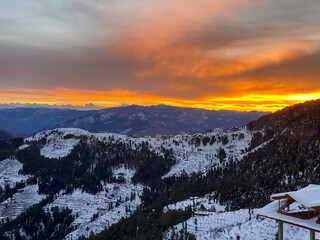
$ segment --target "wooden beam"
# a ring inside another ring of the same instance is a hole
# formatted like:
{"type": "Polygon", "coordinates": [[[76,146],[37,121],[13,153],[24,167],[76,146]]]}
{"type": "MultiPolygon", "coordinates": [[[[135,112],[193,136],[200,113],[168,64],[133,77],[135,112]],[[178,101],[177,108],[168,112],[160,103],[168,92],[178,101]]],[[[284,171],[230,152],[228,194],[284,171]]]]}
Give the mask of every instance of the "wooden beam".
{"type": "Polygon", "coordinates": [[[310,230],[310,240],[315,240],[315,231],[314,230],[310,230]]]}
{"type": "Polygon", "coordinates": [[[278,221],[278,240],[283,240],[283,222],[282,221],[278,221]]]}

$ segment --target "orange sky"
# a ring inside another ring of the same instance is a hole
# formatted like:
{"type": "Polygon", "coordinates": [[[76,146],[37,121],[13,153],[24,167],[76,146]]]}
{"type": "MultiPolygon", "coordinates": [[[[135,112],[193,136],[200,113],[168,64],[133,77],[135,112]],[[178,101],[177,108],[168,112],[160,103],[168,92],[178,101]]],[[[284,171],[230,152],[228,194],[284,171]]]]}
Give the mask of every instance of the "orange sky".
{"type": "Polygon", "coordinates": [[[190,100],[175,98],[169,98],[138,93],[124,90],[104,91],[100,91],[73,89],[57,89],[49,90],[19,89],[12,92],[6,90],[2,90],[3,93],[0,99],[1,102],[8,103],[17,101],[20,103],[31,103],[55,105],[62,105],[66,104],[79,105],[83,106],[90,103],[93,103],[99,106],[108,107],[118,106],[124,104],[153,105],[164,104],[182,107],[188,107],[203,108],[213,110],[230,109],[228,110],[247,111],[257,110],[262,111],[275,111],[287,106],[297,103],[303,102],[308,100],[320,98],[320,92],[318,93],[295,95],[249,95],[237,97],[213,97],[207,96],[202,98],[190,100]]]}
{"type": "Polygon", "coordinates": [[[316,0],[303,1],[295,0],[227,0],[223,1],[207,0],[183,0],[154,2],[146,0],[130,0],[116,1],[102,0],[91,3],[84,3],[78,0],[62,1],[45,1],[41,3],[34,0],[25,2],[13,1],[0,3],[1,9],[7,10],[0,17],[0,103],[18,102],[23,103],[67,104],[82,105],[89,103],[107,107],[125,104],[137,104],[141,105],[164,104],[187,107],[196,107],[212,109],[275,111],[286,106],[306,100],[320,98],[320,29],[317,24],[320,20],[320,2],[316,0]]]}

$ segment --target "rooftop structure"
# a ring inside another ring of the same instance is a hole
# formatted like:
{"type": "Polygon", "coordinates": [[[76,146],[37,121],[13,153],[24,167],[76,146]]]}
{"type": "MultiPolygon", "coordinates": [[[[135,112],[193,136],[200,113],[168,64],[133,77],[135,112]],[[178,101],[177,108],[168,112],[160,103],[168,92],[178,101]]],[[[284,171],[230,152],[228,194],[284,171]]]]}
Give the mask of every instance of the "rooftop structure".
{"type": "Polygon", "coordinates": [[[286,223],[294,225],[311,230],[310,231],[310,239],[313,240],[315,239],[315,232],[320,232],[320,185],[309,184],[311,185],[296,191],[274,194],[270,197],[273,202],[258,210],[258,215],[276,220],[277,220],[279,224],[279,228],[278,239],[283,240],[283,223],[286,223]]]}

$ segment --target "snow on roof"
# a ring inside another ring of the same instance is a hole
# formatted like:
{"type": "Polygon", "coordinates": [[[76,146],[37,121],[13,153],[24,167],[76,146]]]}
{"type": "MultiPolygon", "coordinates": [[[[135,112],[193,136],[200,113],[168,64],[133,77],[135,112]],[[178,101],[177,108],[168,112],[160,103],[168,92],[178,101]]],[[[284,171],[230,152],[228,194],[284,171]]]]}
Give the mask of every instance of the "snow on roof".
{"type": "Polygon", "coordinates": [[[274,200],[278,199],[291,197],[291,198],[305,206],[305,207],[310,208],[320,207],[320,185],[310,184],[310,185],[297,191],[288,192],[275,194],[271,195],[271,199],[274,200]]]}
{"type": "MultiPolygon", "coordinates": [[[[308,219],[304,219],[298,218],[291,216],[282,214],[277,212],[279,207],[279,205],[278,201],[274,201],[257,211],[258,215],[276,220],[278,220],[301,227],[314,230],[318,232],[320,232],[320,224],[316,223],[317,219],[318,219],[316,215],[315,217],[308,219]]],[[[279,201],[283,201],[285,200],[281,200],[279,201]]]]}
{"type": "Polygon", "coordinates": [[[317,223],[318,217],[317,215],[309,219],[302,219],[291,215],[283,214],[279,211],[279,206],[283,206],[287,202],[286,199],[290,197],[299,203],[308,208],[320,207],[320,185],[309,184],[310,185],[297,191],[288,192],[275,194],[271,195],[271,200],[280,200],[278,201],[274,201],[262,208],[257,211],[258,215],[273,219],[282,221],[291,224],[305,228],[314,230],[320,233],[320,224],[317,223]]]}

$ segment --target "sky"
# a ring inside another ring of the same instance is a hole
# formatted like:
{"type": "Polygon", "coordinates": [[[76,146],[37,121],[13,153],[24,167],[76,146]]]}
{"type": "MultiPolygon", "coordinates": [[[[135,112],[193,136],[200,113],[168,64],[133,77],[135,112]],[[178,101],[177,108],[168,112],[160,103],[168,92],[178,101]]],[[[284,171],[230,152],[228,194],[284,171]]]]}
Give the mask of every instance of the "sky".
{"type": "Polygon", "coordinates": [[[246,111],[275,111],[289,105],[320,97],[320,0],[314,0],[162,0],[94,0],[90,1],[76,0],[27,0],[0,1],[0,103],[13,103],[64,104],[83,105],[91,103],[101,106],[109,107],[127,104],[150,105],[165,104],[186,107],[194,107],[218,110],[223,109],[246,111]]]}

